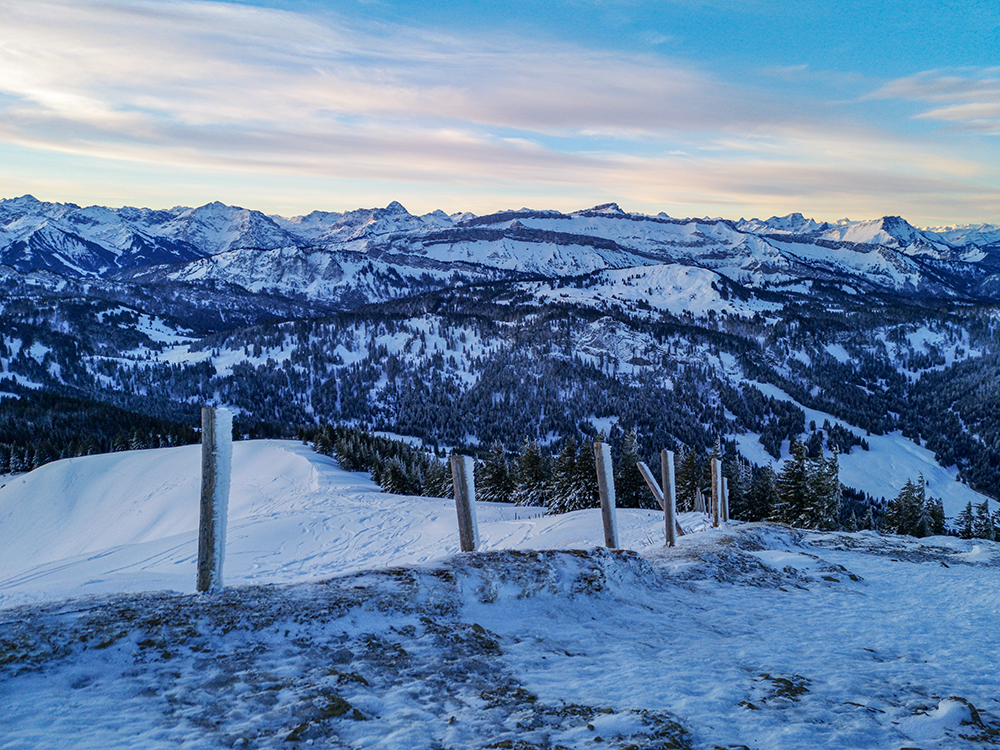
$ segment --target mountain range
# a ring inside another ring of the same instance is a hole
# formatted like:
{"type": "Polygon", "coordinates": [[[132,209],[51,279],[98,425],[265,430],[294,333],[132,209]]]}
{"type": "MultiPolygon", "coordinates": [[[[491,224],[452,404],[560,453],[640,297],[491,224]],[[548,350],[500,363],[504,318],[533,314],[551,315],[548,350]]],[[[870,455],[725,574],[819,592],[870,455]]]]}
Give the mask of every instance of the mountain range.
{"type": "MultiPolygon", "coordinates": [[[[860,495],[890,496],[917,473],[1000,497],[1000,389],[996,385],[1000,354],[1000,227],[991,225],[919,229],[898,216],[866,221],[819,222],[796,213],[767,219],[676,218],[629,213],[612,203],[569,213],[523,209],[486,215],[432,213],[415,217],[396,201],[382,208],[284,218],[215,203],[192,209],[85,208],[24,197],[0,201],[0,464],[22,466],[84,450],[87,425],[120,423],[121,412],[71,420],[51,421],[52,399],[77,399],[136,413],[124,435],[89,436],[104,447],[166,444],[164,435],[189,435],[206,401],[232,407],[243,435],[291,436],[299,425],[343,423],[415,438],[428,445],[480,451],[497,441],[511,451],[528,439],[556,449],[566,437],[589,438],[604,432],[615,442],[633,428],[648,456],[664,448],[704,452],[716,445],[759,466],[785,459],[793,439],[810,443],[812,452],[836,451],[860,495]],[[918,462],[873,469],[861,453],[878,435],[896,435],[927,455],[918,462]],[[39,451],[27,426],[42,419],[54,444],[39,451]],[[153,427],[147,418],[175,420],[176,426],[153,427]]],[[[944,486],[929,490],[948,499],[952,492],[944,486]]]]}
{"type": "Polygon", "coordinates": [[[670,264],[704,267],[748,287],[765,289],[806,280],[841,283],[854,289],[993,300],[1000,292],[1000,226],[984,225],[921,230],[897,216],[859,222],[820,223],[796,213],[764,220],[683,219],[627,213],[613,203],[567,214],[554,211],[507,211],[485,216],[437,212],[415,217],[398,204],[341,213],[316,211],[304,216],[285,218],[214,202],[197,208],[152,209],[88,207],[42,202],[30,196],[0,201],[0,263],[23,272],[46,270],[69,277],[158,281],[216,281],[331,304],[343,309],[409,291],[503,278],[568,277],[606,270],[670,264]],[[392,276],[395,284],[378,283],[379,276],[392,276]]]}

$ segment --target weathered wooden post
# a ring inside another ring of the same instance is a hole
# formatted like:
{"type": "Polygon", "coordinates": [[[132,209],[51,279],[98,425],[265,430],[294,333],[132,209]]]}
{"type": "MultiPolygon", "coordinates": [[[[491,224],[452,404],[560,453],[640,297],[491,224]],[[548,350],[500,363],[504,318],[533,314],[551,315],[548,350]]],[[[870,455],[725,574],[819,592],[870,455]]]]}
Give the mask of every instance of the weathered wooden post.
{"type": "Polygon", "coordinates": [[[722,492],[721,519],[723,523],[729,523],[729,485],[728,478],[722,475],[722,492]]]}
{"type": "Polygon", "coordinates": [[[205,406],[202,410],[202,478],[197,575],[197,591],[203,592],[223,588],[222,574],[225,550],[227,520],[232,464],[232,414],[228,410],[205,406]]]}
{"type": "Polygon", "coordinates": [[[596,441],[594,445],[595,462],[599,487],[605,542],[606,547],[613,549],[619,549],[618,545],[613,468],[610,445],[604,442],[596,441]]]}
{"type": "MultiPolygon", "coordinates": [[[[667,510],[667,506],[662,489],[657,483],[648,467],[645,463],[640,461],[637,466],[652,494],[666,514],[667,510]]],[[[676,519],[676,512],[674,515],[673,527],[675,534],[675,538],[684,535],[684,531],[676,519]]],[[[670,544],[668,535],[668,545],[670,544]]]]}
{"type": "Polygon", "coordinates": [[[452,453],[450,459],[458,521],[460,542],[460,548],[462,552],[471,552],[476,550],[479,542],[475,508],[475,489],[474,470],[475,460],[471,457],[452,453]]]}
{"type": "Polygon", "coordinates": [[[695,511],[703,514],[708,512],[706,506],[704,492],[701,488],[695,489],[695,511]]]}
{"type": "Polygon", "coordinates": [[[676,545],[676,501],[674,452],[666,450],[661,450],[661,474],[663,498],[663,506],[665,514],[665,524],[666,546],[671,547],[676,545]]]}
{"type": "Polygon", "coordinates": [[[712,524],[714,528],[718,528],[720,524],[722,484],[721,461],[714,457],[711,461],[711,493],[712,515],[712,524]]]}

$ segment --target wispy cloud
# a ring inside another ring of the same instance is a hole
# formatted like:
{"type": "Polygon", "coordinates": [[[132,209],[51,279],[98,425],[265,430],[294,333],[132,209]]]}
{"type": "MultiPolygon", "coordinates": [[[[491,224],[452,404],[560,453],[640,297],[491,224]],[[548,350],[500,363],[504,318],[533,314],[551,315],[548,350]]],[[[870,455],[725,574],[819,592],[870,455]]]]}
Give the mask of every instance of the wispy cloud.
{"type": "Polygon", "coordinates": [[[919,119],[936,120],[950,123],[953,128],[991,134],[1000,135],[1000,67],[978,70],[933,70],[891,81],[872,93],[872,98],[908,100],[936,106],[917,115],[919,119]]]}
{"type": "MultiPolygon", "coordinates": [[[[473,211],[476,190],[489,197],[548,194],[553,207],[584,194],[634,200],[636,207],[776,205],[798,211],[810,205],[847,206],[865,215],[905,205],[934,207],[934,192],[965,196],[965,205],[986,205],[995,191],[974,186],[979,165],[958,155],[938,155],[925,144],[880,128],[831,115],[831,109],[771,91],[730,84],[692,65],[658,56],[586,49],[568,43],[377,24],[331,14],[309,14],[220,2],[201,1],[38,0],[0,6],[0,142],[105,160],[244,173],[421,184],[428,200],[464,185],[473,211]]],[[[931,100],[940,120],[953,116],[969,127],[973,120],[995,117],[996,98],[953,98],[948,86],[931,75],[890,83],[875,96],[931,100]]],[[[994,92],[986,74],[966,85],[966,91],[994,92]]],[[[804,68],[782,75],[812,75],[804,68]]]]}

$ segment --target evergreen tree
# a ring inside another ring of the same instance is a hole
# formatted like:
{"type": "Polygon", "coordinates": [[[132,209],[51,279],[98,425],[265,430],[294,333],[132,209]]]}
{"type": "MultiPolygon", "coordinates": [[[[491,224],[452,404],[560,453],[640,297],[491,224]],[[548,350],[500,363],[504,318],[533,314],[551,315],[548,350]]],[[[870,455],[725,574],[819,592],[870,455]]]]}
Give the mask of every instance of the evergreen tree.
{"type": "Polygon", "coordinates": [[[806,448],[798,440],[791,443],[791,458],[785,462],[776,480],[777,500],[772,509],[770,520],[795,526],[802,525],[803,521],[808,520],[810,508],[814,505],[808,456],[806,448]]]}
{"type": "Polygon", "coordinates": [[[845,525],[845,530],[849,532],[855,532],[859,530],[857,518],[853,510],[851,510],[845,525]]]}
{"type": "Polygon", "coordinates": [[[676,490],[676,499],[679,513],[693,511],[695,507],[695,496],[697,491],[703,487],[703,469],[699,461],[697,452],[691,448],[680,459],[675,470],[676,490]]]}
{"type": "Polygon", "coordinates": [[[762,521],[770,517],[777,498],[776,478],[773,468],[769,465],[753,471],[751,483],[744,503],[745,509],[739,519],[747,521],[762,521]]]}
{"type": "Polygon", "coordinates": [[[414,481],[413,473],[400,457],[392,457],[385,463],[384,470],[380,475],[378,482],[384,492],[402,495],[420,495],[418,482],[414,481]]]}
{"type": "Polygon", "coordinates": [[[449,468],[442,461],[435,457],[429,457],[427,469],[424,476],[424,486],[421,491],[423,495],[429,497],[447,498],[453,496],[453,482],[449,468]]]}
{"type": "Polygon", "coordinates": [[[599,495],[597,489],[597,479],[593,456],[588,454],[587,445],[578,450],[576,441],[571,435],[565,442],[563,448],[555,459],[553,468],[552,489],[548,507],[551,513],[563,513],[591,507],[599,507],[599,495]]]}
{"type": "Polygon", "coordinates": [[[869,504],[866,512],[861,524],[861,528],[865,530],[875,531],[877,528],[877,523],[875,519],[874,506],[873,504],[869,504]]]}
{"type": "Polygon", "coordinates": [[[972,532],[974,537],[991,541],[995,540],[996,535],[989,509],[989,502],[986,497],[982,502],[975,507],[975,515],[972,532]]]}
{"type": "Polygon", "coordinates": [[[729,490],[729,511],[731,519],[741,519],[746,520],[748,515],[748,496],[752,484],[753,474],[753,467],[751,463],[737,453],[733,461],[723,464],[723,474],[727,478],[729,490]]]}
{"type": "Polygon", "coordinates": [[[614,476],[616,500],[616,505],[620,507],[630,507],[659,509],[659,505],[646,485],[637,467],[638,463],[641,459],[638,452],[638,440],[636,431],[633,426],[624,436],[620,453],[614,467],[614,476]]]}
{"type": "Polygon", "coordinates": [[[947,534],[946,518],[942,500],[939,498],[928,498],[927,503],[931,520],[931,534],[938,536],[947,534]]]}
{"type": "Polygon", "coordinates": [[[546,461],[536,440],[525,440],[521,445],[514,474],[515,486],[512,499],[518,505],[549,506],[550,477],[546,461]]]}
{"type": "Polygon", "coordinates": [[[956,519],[956,526],[959,536],[963,539],[971,539],[974,537],[975,517],[971,501],[969,501],[966,506],[959,514],[956,519]]]}
{"type": "Polygon", "coordinates": [[[315,440],[313,448],[318,453],[323,455],[332,456],[334,452],[334,446],[331,440],[328,430],[325,429],[320,431],[315,440]]]}
{"type": "Polygon", "coordinates": [[[812,509],[808,527],[824,530],[833,530],[839,527],[840,512],[842,501],[842,490],[839,478],[839,450],[834,448],[830,459],[823,459],[822,454],[813,465],[816,467],[813,481],[814,489],[814,505],[812,509]]]}
{"type": "Polygon", "coordinates": [[[842,488],[839,481],[838,453],[835,449],[830,459],[819,458],[815,460],[810,459],[806,447],[798,441],[794,441],[791,446],[792,457],[785,463],[776,481],[777,499],[772,508],[770,518],[776,521],[803,528],[832,530],[838,528],[842,501],[842,488]]]}
{"type": "Polygon", "coordinates": [[[882,520],[883,529],[891,534],[906,535],[915,535],[922,515],[923,505],[918,487],[909,477],[898,495],[890,501],[886,512],[882,520]]]}
{"type": "Polygon", "coordinates": [[[514,478],[506,452],[502,444],[498,441],[494,441],[486,458],[476,462],[476,471],[475,475],[477,500],[488,502],[510,502],[515,488],[514,478]]]}

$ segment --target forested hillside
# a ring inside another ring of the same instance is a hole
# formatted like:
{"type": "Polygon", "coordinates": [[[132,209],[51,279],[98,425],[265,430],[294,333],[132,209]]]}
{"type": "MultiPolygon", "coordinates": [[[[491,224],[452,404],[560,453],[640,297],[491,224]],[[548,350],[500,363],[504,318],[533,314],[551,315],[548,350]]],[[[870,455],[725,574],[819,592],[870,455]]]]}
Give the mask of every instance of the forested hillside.
{"type": "MultiPolygon", "coordinates": [[[[917,269],[944,283],[921,249],[934,240],[938,261],[950,252],[953,273],[962,253],[927,234],[917,245],[847,243],[816,224],[809,235],[756,226],[629,215],[612,206],[572,215],[542,212],[415,220],[399,207],[354,218],[318,245],[261,251],[249,267],[244,245],[177,264],[88,277],[7,268],[0,276],[0,380],[8,426],[0,441],[19,467],[62,456],[129,445],[162,445],[193,440],[201,404],[224,404],[235,410],[237,436],[293,436],[298,430],[338,425],[413,438],[431,450],[504,451],[511,460],[529,442],[553,461],[572,439],[578,447],[603,435],[616,446],[633,433],[637,456],[651,460],[662,447],[703,457],[717,450],[734,462],[741,453],[755,472],[788,458],[797,439],[813,458],[867,450],[871,437],[899,433],[957,470],[962,481],[987,495],[1000,496],[997,305],[983,295],[932,294],[930,282],[890,284],[873,263],[917,269]],[[73,403],[95,418],[54,420],[53,413],[77,413],[73,403]],[[308,282],[322,268],[334,291],[308,282]],[[548,272],[532,253],[549,253],[548,272]]],[[[866,498],[869,487],[848,485],[848,497],[866,498]]],[[[881,222],[879,238],[900,224],[881,222]]],[[[896,488],[917,476],[898,476],[896,488]]]]}

